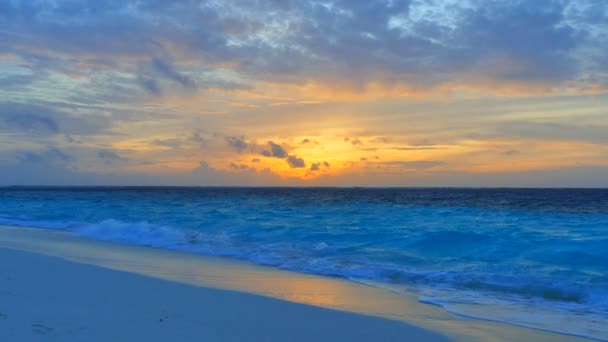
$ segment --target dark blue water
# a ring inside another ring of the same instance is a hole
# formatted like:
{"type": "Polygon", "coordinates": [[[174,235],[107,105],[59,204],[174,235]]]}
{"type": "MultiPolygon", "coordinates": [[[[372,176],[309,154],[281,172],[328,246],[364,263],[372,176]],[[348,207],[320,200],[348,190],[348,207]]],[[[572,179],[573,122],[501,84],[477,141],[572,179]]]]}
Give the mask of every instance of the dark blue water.
{"type": "Polygon", "coordinates": [[[253,262],[296,271],[341,277],[399,290],[417,291],[422,301],[439,305],[458,314],[608,340],[608,190],[596,189],[344,189],[322,188],[306,189],[284,188],[0,188],[0,223],[67,230],[92,238],[246,259],[253,262]]]}

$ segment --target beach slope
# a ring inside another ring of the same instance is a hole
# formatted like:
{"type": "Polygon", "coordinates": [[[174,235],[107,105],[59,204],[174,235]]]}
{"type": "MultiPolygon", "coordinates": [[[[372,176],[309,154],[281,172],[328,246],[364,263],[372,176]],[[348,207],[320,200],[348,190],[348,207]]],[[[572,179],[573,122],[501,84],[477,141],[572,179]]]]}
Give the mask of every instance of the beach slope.
{"type": "Polygon", "coordinates": [[[55,257],[1,248],[0,253],[0,313],[0,341],[263,341],[334,341],[338,340],[361,341],[441,341],[446,340],[438,334],[400,322],[295,303],[244,293],[193,286],[69,261],[55,257]]]}

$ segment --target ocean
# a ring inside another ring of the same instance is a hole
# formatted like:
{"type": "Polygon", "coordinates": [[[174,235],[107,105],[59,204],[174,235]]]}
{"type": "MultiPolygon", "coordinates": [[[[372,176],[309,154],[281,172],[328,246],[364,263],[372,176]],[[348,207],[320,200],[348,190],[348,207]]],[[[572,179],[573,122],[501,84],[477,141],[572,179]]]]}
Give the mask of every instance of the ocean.
{"type": "Polygon", "coordinates": [[[458,315],[603,340],[608,340],[608,189],[463,189],[445,188],[237,188],[133,187],[41,188],[9,187],[0,189],[0,224],[66,230],[81,236],[120,243],[151,246],[209,255],[224,256],[293,271],[344,278],[397,292],[416,293],[420,301],[439,306],[458,315]]]}

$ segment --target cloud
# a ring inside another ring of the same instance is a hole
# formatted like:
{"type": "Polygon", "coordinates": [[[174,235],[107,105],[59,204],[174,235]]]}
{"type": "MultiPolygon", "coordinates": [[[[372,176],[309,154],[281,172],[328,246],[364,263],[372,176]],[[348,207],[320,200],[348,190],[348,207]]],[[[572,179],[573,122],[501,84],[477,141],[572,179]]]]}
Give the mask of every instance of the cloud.
{"type": "Polygon", "coordinates": [[[193,132],[191,136],[187,139],[190,141],[198,143],[203,144],[206,142],[201,133],[199,132],[193,132]]]}
{"type": "Polygon", "coordinates": [[[286,160],[288,164],[291,168],[305,168],[306,166],[304,159],[293,155],[289,155],[286,160]]]}
{"type": "Polygon", "coordinates": [[[456,172],[434,172],[432,177],[427,173],[408,173],[405,178],[401,172],[382,172],[374,174],[353,173],[338,177],[329,175],[322,176],[312,181],[302,181],[280,178],[268,170],[256,171],[252,170],[229,172],[225,172],[212,168],[204,160],[191,172],[186,173],[160,174],[136,173],[126,174],[105,174],[80,171],[69,168],[65,163],[55,163],[42,160],[34,163],[20,160],[7,161],[0,150],[0,167],[2,171],[0,185],[148,185],[168,184],[197,186],[206,185],[255,185],[326,186],[441,186],[474,187],[484,186],[491,187],[501,186],[530,187],[608,187],[608,180],[605,176],[608,172],[608,166],[591,166],[530,171],[511,173],[500,172],[478,173],[456,172]]]}
{"type": "Polygon", "coordinates": [[[162,92],[160,86],[156,80],[150,77],[143,75],[138,75],[138,79],[140,84],[145,91],[152,95],[159,96],[163,93],[162,92]]]}
{"type": "Polygon", "coordinates": [[[320,177],[311,184],[318,186],[369,186],[373,187],[384,186],[425,187],[508,187],[557,188],[571,187],[578,188],[582,187],[595,188],[608,187],[608,179],[604,176],[608,171],[608,166],[592,166],[526,171],[513,173],[507,172],[491,172],[483,173],[461,172],[442,172],[436,171],[431,174],[427,172],[407,173],[405,177],[403,172],[380,171],[376,173],[369,173],[363,174],[357,173],[336,177],[329,175],[320,177]]]}
{"type": "Polygon", "coordinates": [[[409,147],[395,146],[390,146],[388,147],[379,147],[365,148],[361,148],[361,150],[368,151],[387,150],[408,151],[414,151],[433,150],[439,150],[446,149],[446,147],[423,146],[418,146],[414,147],[408,146],[409,147]]]}
{"type": "Polygon", "coordinates": [[[199,185],[262,185],[290,184],[288,180],[282,179],[268,169],[258,170],[248,167],[243,164],[230,163],[230,170],[226,171],[215,168],[210,165],[205,161],[201,160],[196,168],[192,170],[193,177],[189,177],[185,175],[174,175],[175,178],[180,180],[180,184],[188,185],[192,184],[199,185]]]}
{"type": "Polygon", "coordinates": [[[6,102],[0,102],[0,132],[25,133],[40,135],[73,134],[93,134],[105,131],[109,128],[110,124],[108,117],[94,115],[84,116],[78,116],[72,113],[61,110],[48,106],[32,104],[26,104],[6,102]]]}
{"type": "Polygon", "coordinates": [[[79,140],[68,134],[64,135],[65,142],[76,144],[82,144],[82,141],[79,140]]]}
{"type": "Polygon", "coordinates": [[[195,81],[189,77],[177,71],[174,65],[171,64],[168,59],[164,59],[159,57],[154,57],[147,63],[138,65],[138,79],[141,86],[150,94],[158,96],[163,93],[161,85],[163,79],[175,82],[181,86],[183,90],[193,91],[197,89],[197,85],[195,81]]]}
{"type": "Polygon", "coordinates": [[[300,141],[300,143],[301,145],[305,145],[310,144],[319,145],[319,143],[318,141],[307,138],[306,138],[300,141]]]}
{"type": "Polygon", "coordinates": [[[117,162],[125,161],[128,160],[124,158],[115,152],[110,150],[99,150],[97,154],[98,157],[103,160],[107,164],[111,164],[117,162]]]}
{"type": "Polygon", "coordinates": [[[247,170],[251,169],[250,167],[244,164],[238,164],[233,162],[229,164],[229,167],[234,170],[238,170],[242,171],[243,170],[247,170]]]}
{"type": "Polygon", "coordinates": [[[308,179],[352,172],[370,173],[375,167],[397,173],[406,170],[478,169],[494,161],[511,160],[523,169],[525,164],[556,165],[561,160],[586,165],[604,159],[607,141],[605,113],[606,95],[538,97],[539,92],[560,94],[601,93],[608,89],[608,59],[603,47],[608,45],[606,26],[608,3],[600,1],[449,0],[291,1],[204,1],[58,0],[54,1],[0,1],[0,150],[20,162],[60,163],[89,170],[98,167],[105,170],[165,172],[195,168],[193,160],[206,159],[216,168],[213,177],[192,179],[218,181],[239,173],[244,179],[259,179],[228,164],[232,161],[260,168],[268,166],[308,179]],[[61,162],[61,157],[45,155],[49,145],[78,160],[61,162]],[[97,155],[100,148],[128,158],[129,162],[109,164],[118,158],[97,155]],[[385,160],[406,160],[393,164],[383,164],[361,151],[376,151],[385,160]],[[523,146],[541,140],[562,143],[543,149],[523,146]],[[479,91],[527,97],[479,96],[479,91]],[[418,101],[390,98],[403,96],[432,96],[418,101]],[[286,165],[297,165],[300,158],[308,170],[291,169],[286,165]],[[326,170],[321,158],[331,159],[334,169],[326,170]],[[446,160],[450,164],[442,168],[435,159],[446,160]],[[595,144],[575,144],[577,140],[595,144]]]}
{"type": "Polygon", "coordinates": [[[362,141],[360,139],[356,138],[345,137],[344,140],[344,142],[349,142],[354,146],[358,146],[363,145],[362,141]]]}
{"type": "Polygon", "coordinates": [[[283,2],[273,0],[247,1],[177,2],[103,1],[83,0],[76,4],[70,1],[55,1],[51,7],[45,2],[4,2],[0,20],[7,29],[0,33],[5,51],[21,57],[32,69],[68,74],[79,73],[86,75],[104,70],[110,65],[124,73],[139,74],[135,79],[147,92],[161,94],[164,80],[175,83],[185,90],[196,90],[198,81],[189,75],[211,72],[210,82],[218,87],[250,88],[245,80],[299,84],[330,84],[361,91],[371,84],[384,84],[386,89],[399,85],[414,90],[458,83],[475,84],[480,87],[490,84],[541,83],[551,86],[587,80],[593,75],[606,79],[596,71],[606,69],[595,56],[602,55],[601,47],[606,40],[603,30],[608,3],[551,0],[534,2],[519,0],[469,1],[460,3],[451,1],[344,1],[340,0],[283,2]],[[233,72],[235,77],[221,77],[225,70],[233,72]],[[139,72],[133,63],[143,64],[139,72]]]}
{"type": "Polygon", "coordinates": [[[516,137],[532,139],[553,140],[561,140],[584,141],[599,144],[604,144],[608,143],[608,126],[594,125],[581,125],[566,123],[542,122],[518,121],[499,123],[496,129],[499,134],[510,137],[516,137]]]}
{"type": "Polygon", "coordinates": [[[281,145],[277,144],[272,141],[269,141],[268,144],[270,149],[268,150],[264,150],[261,152],[263,156],[269,157],[282,158],[286,158],[288,155],[286,151],[281,145]]]}
{"type": "Polygon", "coordinates": [[[188,77],[176,71],[174,67],[169,62],[158,57],[152,59],[151,63],[155,70],[162,75],[169,79],[174,81],[179,84],[186,89],[195,89],[196,85],[195,81],[188,77]]]}
{"type": "Polygon", "coordinates": [[[5,77],[0,77],[0,88],[5,89],[13,89],[24,90],[26,86],[30,85],[37,80],[43,79],[42,75],[34,74],[27,75],[19,74],[14,75],[10,75],[5,77]]]}
{"type": "Polygon", "coordinates": [[[194,173],[203,173],[214,170],[214,169],[210,167],[208,163],[206,161],[202,160],[203,161],[199,161],[199,165],[191,171],[194,173]]]}
{"type": "Polygon", "coordinates": [[[43,152],[37,151],[19,151],[16,153],[17,159],[21,162],[25,164],[40,164],[44,163],[57,164],[65,164],[71,162],[75,160],[72,156],[67,154],[61,150],[53,146],[49,146],[43,152]]]}
{"type": "Polygon", "coordinates": [[[167,147],[173,148],[177,148],[184,144],[184,140],[177,138],[171,138],[167,139],[156,139],[151,142],[152,144],[167,147]]]}
{"type": "Polygon", "coordinates": [[[328,162],[324,161],[320,162],[313,163],[311,164],[310,171],[317,171],[321,170],[321,167],[325,167],[326,168],[330,167],[330,165],[328,162]]]}
{"type": "Polygon", "coordinates": [[[576,77],[576,63],[568,53],[574,50],[582,41],[584,33],[578,31],[572,23],[566,21],[567,2],[561,1],[534,2],[518,1],[495,1],[467,13],[458,27],[454,37],[466,45],[470,53],[478,54],[478,57],[469,57],[487,77],[492,77],[499,80],[550,81],[570,80],[576,77]],[[483,64],[491,68],[498,66],[494,71],[483,69],[483,64]],[[493,65],[493,60],[502,63],[493,65]]]}
{"type": "Polygon", "coordinates": [[[248,143],[246,142],[244,137],[239,137],[227,136],[229,137],[225,137],[226,142],[234,149],[238,152],[243,152],[248,147],[248,143]]]}
{"type": "Polygon", "coordinates": [[[12,114],[4,115],[4,121],[5,127],[20,131],[34,133],[48,133],[55,134],[59,133],[59,127],[55,120],[51,118],[32,113],[14,113],[12,114]]]}
{"type": "Polygon", "coordinates": [[[519,150],[508,150],[500,153],[502,155],[508,156],[512,156],[517,155],[521,153],[519,150]]]}
{"type": "Polygon", "coordinates": [[[421,170],[431,169],[439,166],[446,165],[446,163],[441,161],[425,160],[418,160],[414,161],[393,161],[376,163],[386,166],[391,167],[395,167],[404,169],[421,170]]]}

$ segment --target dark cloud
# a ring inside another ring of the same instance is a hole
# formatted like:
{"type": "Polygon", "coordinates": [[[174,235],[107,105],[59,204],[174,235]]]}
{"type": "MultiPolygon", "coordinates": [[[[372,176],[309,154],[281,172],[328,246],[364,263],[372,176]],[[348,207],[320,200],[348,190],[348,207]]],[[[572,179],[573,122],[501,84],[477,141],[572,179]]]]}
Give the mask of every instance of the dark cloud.
{"type": "Polygon", "coordinates": [[[97,154],[98,157],[103,160],[107,164],[111,164],[115,162],[127,161],[126,160],[126,159],[122,157],[117,153],[113,151],[109,150],[99,150],[97,154]]]}
{"type": "Polygon", "coordinates": [[[29,164],[34,163],[55,163],[64,164],[75,160],[72,156],[67,154],[61,150],[52,146],[50,146],[46,148],[46,150],[41,152],[37,151],[20,151],[16,153],[17,159],[23,163],[29,164]]]}
{"type": "Polygon", "coordinates": [[[90,134],[99,133],[110,127],[109,119],[106,117],[91,115],[87,116],[78,115],[51,107],[47,107],[40,105],[13,103],[0,103],[0,131],[8,132],[27,133],[42,135],[67,134],[90,134]]]}
{"type": "Polygon", "coordinates": [[[286,158],[288,155],[286,151],[281,145],[277,144],[272,141],[269,141],[268,144],[270,149],[268,150],[264,150],[261,152],[263,156],[269,157],[282,158],[286,158]]]}
{"type": "Polygon", "coordinates": [[[50,133],[54,134],[59,133],[59,128],[55,120],[51,118],[32,113],[19,113],[5,114],[3,119],[7,128],[12,128],[20,131],[34,133],[50,133]]]}
{"type": "Polygon", "coordinates": [[[301,145],[312,144],[318,145],[319,143],[318,141],[306,138],[307,139],[303,139],[300,143],[301,145]]]}
{"type": "Polygon", "coordinates": [[[328,168],[330,165],[328,162],[324,161],[320,162],[313,163],[311,164],[310,171],[319,171],[321,168],[322,167],[328,168]]]}
{"type": "Polygon", "coordinates": [[[198,166],[194,169],[193,168],[193,173],[204,173],[213,170],[206,161],[202,160],[204,161],[200,161],[198,166]]]}
{"type": "Polygon", "coordinates": [[[162,94],[161,88],[156,80],[147,76],[143,75],[138,75],[138,79],[139,83],[145,91],[152,95],[159,96],[162,94]]]}
{"type": "Polygon", "coordinates": [[[253,58],[248,64],[253,69],[266,70],[271,76],[281,72],[283,77],[314,79],[347,80],[354,84],[364,84],[372,79],[388,83],[410,82],[422,87],[457,80],[464,73],[473,73],[476,77],[497,81],[558,81],[576,79],[581,71],[578,63],[571,55],[587,35],[585,25],[574,19],[588,23],[590,19],[566,17],[572,2],[559,0],[538,2],[497,0],[485,2],[475,2],[464,6],[402,1],[330,1],[324,5],[303,1],[289,10],[290,14],[301,19],[282,54],[271,54],[263,59],[253,58]]]}
{"type": "Polygon", "coordinates": [[[233,148],[238,152],[243,152],[248,147],[248,143],[246,141],[244,137],[239,137],[227,136],[229,137],[225,137],[226,142],[233,148]]]}
{"type": "Polygon", "coordinates": [[[463,51],[464,56],[475,62],[501,55],[517,63],[517,67],[495,70],[494,76],[491,70],[480,70],[499,79],[510,80],[566,80],[575,77],[577,63],[566,53],[575,49],[582,40],[583,34],[565,20],[566,1],[539,1],[533,2],[521,1],[492,1],[472,11],[467,12],[453,36],[465,45],[468,51],[463,51]]]}
{"type": "Polygon", "coordinates": [[[48,148],[45,154],[48,160],[49,159],[54,160],[58,160],[63,162],[67,162],[75,159],[71,156],[65,153],[61,150],[57,148],[53,147],[49,147],[51,148],[48,148]]]}
{"type": "Polygon", "coordinates": [[[250,167],[244,164],[237,164],[233,162],[229,164],[229,167],[233,170],[238,170],[240,171],[245,170],[249,170],[250,168],[250,167]]]}
{"type": "Polygon", "coordinates": [[[83,142],[79,140],[68,134],[63,136],[66,142],[76,144],[80,144],[83,142]]]}
{"type": "Polygon", "coordinates": [[[344,140],[345,142],[349,142],[354,146],[359,146],[363,145],[363,143],[360,139],[356,138],[345,137],[344,140]]]}
{"type": "Polygon", "coordinates": [[[193,132],[191,136],[187,139],[190,141],[203,144],[204,142],[205,144],[205,140],[200,132],[193,132]]]}
{"type": "Polygon", "coordinates": [[[38,80],[44,79],[43,75],[38,74],[34,74],[26,75],[19,74],[15,75],[11,75],[4,77],[0,77],[0,89],[13,89],[13,90],[17,89],[22,90],[27,86],[38,80]]]}
{"type": "Polygon", "coordinates": [[[189,177],[185,175],[180,175],[176,179],[181,182],[178,184],[217,185],[263,185],[278,184],[280,180],[276,174],[267,169],[259,170],[254,169],[242,164],[231,163],[229,166],[231,170],[225,171],[212,167],[203,159],[196,168],[192,170],[193,177],[189,177]]]}
{"type": "Polygon", "coordinates": [[[163,93],[161,85],[163,79],[172,81],[177,83],[185,90],[195,90],[197,86],[196,82],[189,77],[177,71],[175,67],[169,60],[158,57],[154,57],[149,62],[138,66],[138,79],[141,86],[149,93],[153,95],[160,95],[163,93]]]}
{"type": "Polygon", "coordinates": [[[521,153],[519,150],[506,150],[508,151],[504,151],[500,153],[501,155],[510,156],[517,155],[521,153]]]}
{"type": "Polygon", "coordinates": [[[293,155],[289,155],[286,160],[288,164],[291,168],[305,168],[306,166],[304,159],[293,155]]]}
{"type": "Polygon", "coordinates": [[[196,85],[195,81],[188,77],[176,71],[174,67],[169,62],[162,59],[158,57],[152,59],[151,63],[155,70],[167,78],[176,82],[186,89],[195,89],[196,85]]]}

